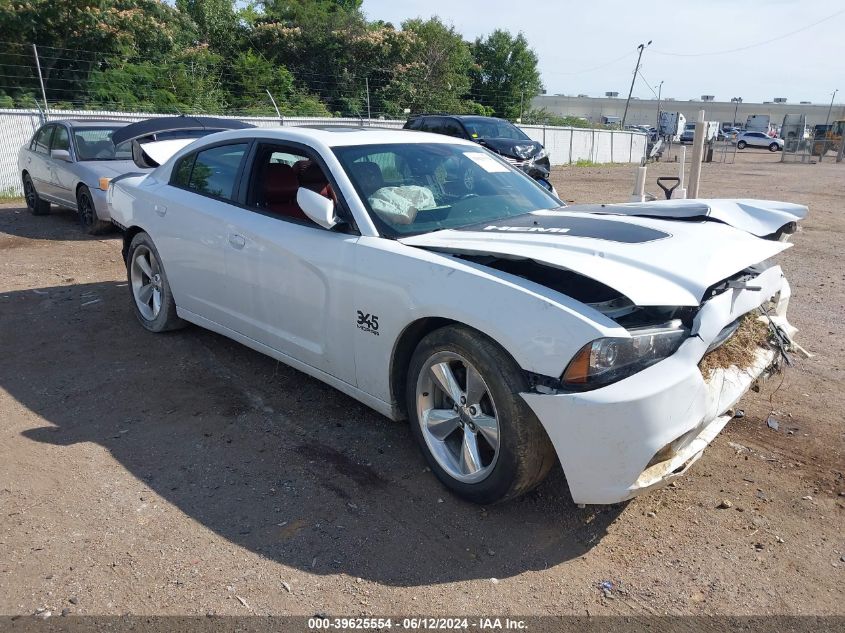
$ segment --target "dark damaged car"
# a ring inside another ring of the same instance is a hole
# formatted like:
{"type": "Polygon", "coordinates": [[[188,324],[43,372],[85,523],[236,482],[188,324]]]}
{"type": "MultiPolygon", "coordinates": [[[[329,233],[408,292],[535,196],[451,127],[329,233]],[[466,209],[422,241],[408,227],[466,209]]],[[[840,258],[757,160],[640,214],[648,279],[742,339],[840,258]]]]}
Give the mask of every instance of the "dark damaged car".
{"type": "Polygon", "coordinates": [[[523,131],[506,120],[493,117],[466,115],[423,115],[411,116],[403,128],[445,135],[473,141],[495,153],[536,180],[552,193],[557,194],[550,182],[550,163],[548,153],[542,144],[529,138],[523,131]]]}

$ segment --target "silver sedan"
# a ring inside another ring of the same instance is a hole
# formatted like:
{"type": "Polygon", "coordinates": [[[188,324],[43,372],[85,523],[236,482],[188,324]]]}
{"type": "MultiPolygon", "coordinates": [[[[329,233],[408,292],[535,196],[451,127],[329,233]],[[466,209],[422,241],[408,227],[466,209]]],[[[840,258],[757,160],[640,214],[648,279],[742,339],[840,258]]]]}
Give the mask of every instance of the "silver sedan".
{"type": "Polygon", "coordinates": [[[132,160],[131,142],[114,145],[111,139],[112,134],[127,124],[120,121],[96,120],[87,121],[63,120],[46,123],[36,131],[29,143],[19,150],[18,165],[22,178],[27,207],[34,215],[45,215],[50,212],[51,204],[76,210],[83,230],[90,234],[99,234],[112,227],[106,196],[109,180],[125,173],[143,171],[132,160]]]}

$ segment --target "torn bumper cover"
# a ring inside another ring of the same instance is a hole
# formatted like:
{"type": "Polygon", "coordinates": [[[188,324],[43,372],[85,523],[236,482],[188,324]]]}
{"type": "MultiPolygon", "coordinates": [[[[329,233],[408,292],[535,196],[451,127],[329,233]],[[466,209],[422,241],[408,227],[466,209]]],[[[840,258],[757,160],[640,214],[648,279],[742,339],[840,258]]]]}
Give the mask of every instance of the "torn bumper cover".
{"type": "Polygon", "coordinates": [[[672,356],[628,378],[603,388],[581,393],[522,393],[523,397],[543,425],[555,448],[564,470],[575,503],[603,504],[620,502],[667,483],[685,472],[732,417],[727,413],[756,380],[765,376],[778,360],[779,350],[758,348],[753,363],[743,368],[716,369],[705,379],[697,364],[725,326],[774,298],[777,302],[770,316],[783,333],[791,339],[796,330],[785,320],[791,290],[779,266],[772,266],[759,274],[743,288],[731,288],[704,303],[695,319],[691,335],[672,356]]]}

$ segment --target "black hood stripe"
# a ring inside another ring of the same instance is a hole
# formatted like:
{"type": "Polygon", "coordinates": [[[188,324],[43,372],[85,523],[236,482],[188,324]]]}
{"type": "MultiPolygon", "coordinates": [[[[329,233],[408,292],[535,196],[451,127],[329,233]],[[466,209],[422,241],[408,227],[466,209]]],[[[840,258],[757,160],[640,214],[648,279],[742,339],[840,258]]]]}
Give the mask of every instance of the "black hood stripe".
{"type": "Polygon", "coordinates": [[[455,230],[462,231],[499,233],[515,233],[556,234],[630,244],[637,244],[655,241],[671,237],[669,233],[632,223],[605,218],[591,217],[578,217],[566,214],[539,214],[530,213],[491,222],[486,222],[465,227],[455,230]]]}

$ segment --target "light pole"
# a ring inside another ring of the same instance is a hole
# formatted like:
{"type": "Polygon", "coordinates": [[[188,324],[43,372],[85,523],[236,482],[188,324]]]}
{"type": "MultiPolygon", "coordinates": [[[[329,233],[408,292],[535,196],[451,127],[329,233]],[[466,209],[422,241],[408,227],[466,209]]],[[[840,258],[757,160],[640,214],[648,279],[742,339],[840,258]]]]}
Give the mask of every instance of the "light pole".
{"type": "Polygon", "coordinates": [[[737,125],[737,117],[738,107],[741,102],[742,104],[742,97],[733,97],[730,101],[735,103],[735,110],[733,120],[733,127],[735,128],[737,125]]]}
{"type": "Polygon", "coordinates": [[[649,46],[652,42],[650,39],[647,44],[640,44],[638,47],[638,58],[633,75],[632,80],[621,123],[621,129],[624,130],[630,101],[631,99],[633,89],[636,79],[644,49],[649,46]]]}

